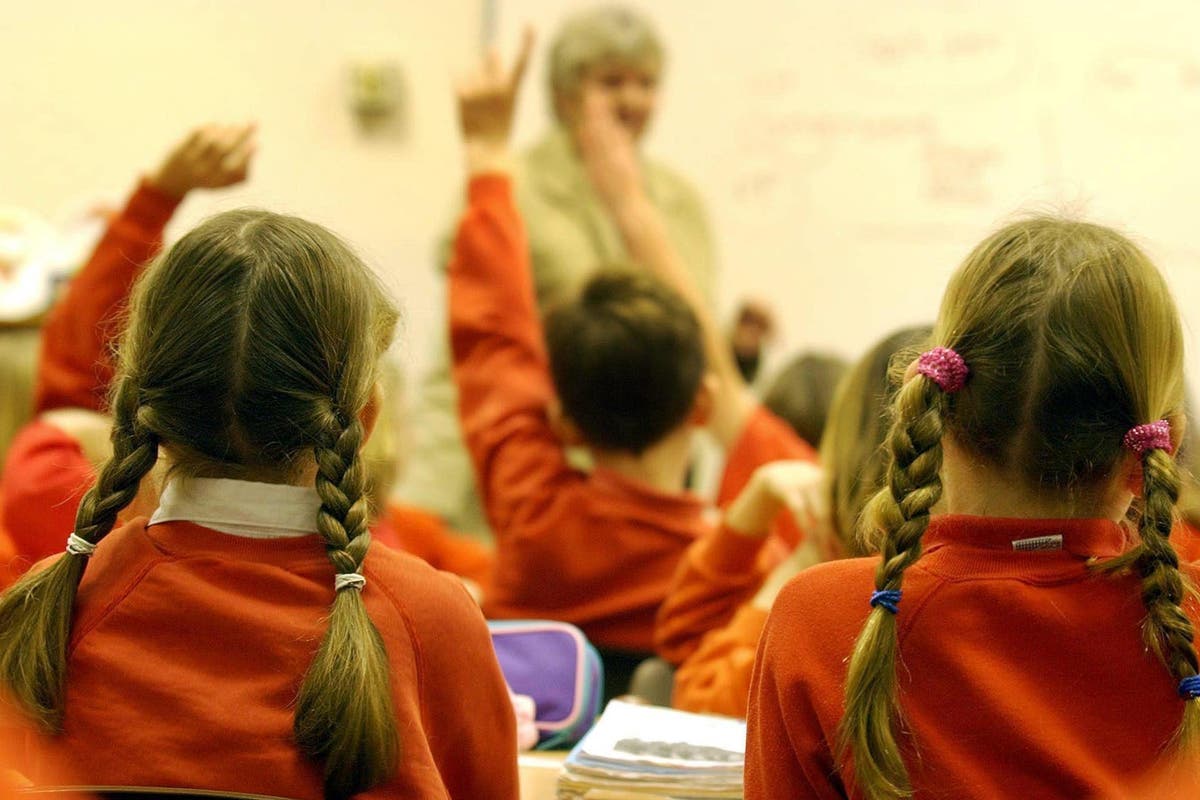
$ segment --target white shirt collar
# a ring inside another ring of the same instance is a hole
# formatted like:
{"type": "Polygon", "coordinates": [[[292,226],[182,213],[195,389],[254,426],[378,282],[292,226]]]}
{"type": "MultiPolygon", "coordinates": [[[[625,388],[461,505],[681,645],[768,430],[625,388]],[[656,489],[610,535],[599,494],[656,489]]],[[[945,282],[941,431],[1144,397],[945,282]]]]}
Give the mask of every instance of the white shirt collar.
{"type": "Polygon", "coordinates": [[[300,537],[317,533],[317,515],[322,502],[315,488],[227,479],[195,478],[174,478],[169,480],[159,499],[159,506],[150,519],[150,525],[174,521],[185,521],[228,534],[259,539],[300,537]]]}

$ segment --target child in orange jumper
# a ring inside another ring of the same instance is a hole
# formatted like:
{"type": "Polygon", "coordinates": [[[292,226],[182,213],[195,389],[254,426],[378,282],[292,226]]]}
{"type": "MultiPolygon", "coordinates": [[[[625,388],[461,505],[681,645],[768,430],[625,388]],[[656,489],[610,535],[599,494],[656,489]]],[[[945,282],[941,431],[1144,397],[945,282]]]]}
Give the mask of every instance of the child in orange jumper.
{"type": "Polygon", "coordinates": [[[495,569],[484,595],[484,612],[493,617],[547,617],[575,623],[605,650],[645,655],[652,650],[654,618],[682,552],[709,527],[701,500],[682,491],[694,428],[708,421],[732,443],[730,461],[746,477],[762,460],[813,455],[785,425],[719,376],[737,371],[724,343],[706,350],[718,379],[705,380],[706,348],[697,319],[684,300],[645,274],[605,271],[584,286],[578,298],[548,314],[545,339],[535,304],[523,228],[512,201],[507,142],[516,84],[470,86],[462,109],[469,179],[467,205],[448,274],[451,341],[462,426],[497,543],[495,569]],[[563,454],[563,444],[586,444],[597,466],[590,474],[572,469],[563,454]]]}
{"type": "MultiPolygon", "coordinates": [[[[1110,229],[1078,222],[1039,218],[1007,225],[977,247],[950,281],[932,337],[937,346],[912,363],[894,402],[887,486],[868,507],[881,556],[824,563],[802,572],[778,595],[764,631],[751,688],[745,780],[746,799],[793,797],[1125,797],[1172,749],[1194,750],[1200,725],[1200,681],[1192,638],[1197,610],[1186,591],[1195,571],[1181,568],[1169,541],[1180,480],[1171,454],[1183,427],[1183,341],[1178,313],[1161,274],[1135,245],[1110,229]],[[1134,495],[1140,497],[1135,525],[1124,524],[1134,495]]],[[[1178,796],[1196,796],[1196,784],[1179,786],[1178,796]]]]}
{"type": "Polygon", "coordinates": [[[0,597],[0,676],[19,706],[43,730],[38,755],[18,768],[37,782],[48,780],[47,763],[69,764],[80,784],[174,787],[304,798],[427,797],[516,800],[514,713],[481,614],[459,581],[408,555],[372,545],[361,446],[371,432],[380,402],[377,366],[391,339],[398,314],[373,274],[340,239],[314,223],[261,211],[233,211],[213,217],[190,232],[148,268],[134,291],[113,392],[112,453],[81,503],[64,554],[42,563],[0,597]],[[115,525],[162,454],[171,469],[154,515],[115,525]]]}
{"type": "Polygon", "coordinates": [[[892,357],[927,340],[929,327],[902,330],[885,338],[860,359],[836,388],[820,451],[822,469],[780,461],[760,468],[750,487],[726,513],[725,526],[705,536],[690,548],[677,573],[673,587],[659,613],[657,637],[677,650],[694,649],[675,672],[672,706],[685,710],[745,717],[755,655],[768,612],[782,586],[802,569],[830,558],[865,555],[869,549],[856,534],[858,519],[866,500],[881,487],[887,464],[881,449],[885,432],[885,404],[896,384],[888,379],[892,357]],[[768,539],[764,519],[782,504],[778,483],[806,481],[815,517],[801,547],[771,572],[764,568],[758,556],[768,539]],[[727,625],[708,628],[705,621],[729,616],[727,625]]]}

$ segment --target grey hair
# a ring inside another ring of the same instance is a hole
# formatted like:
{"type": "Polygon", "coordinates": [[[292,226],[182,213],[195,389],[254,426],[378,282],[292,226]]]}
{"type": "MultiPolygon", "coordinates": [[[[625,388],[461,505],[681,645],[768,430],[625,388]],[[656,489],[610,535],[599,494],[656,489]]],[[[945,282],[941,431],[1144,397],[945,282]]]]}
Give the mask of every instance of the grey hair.
{"type": "Polygon", "coordinates": [[[644,66],[657,71],[661,70],[665,61],[665,54],[660,37],[647,18],[627,7],[618,5],[605,5],[580,12],[569,17],[559,29],[551,45],[548,60],[548,78],[551,97],[556,98],[570,95],[577,91],[579,82],[586,69],[600,62],[613,61],[644,66]]]}

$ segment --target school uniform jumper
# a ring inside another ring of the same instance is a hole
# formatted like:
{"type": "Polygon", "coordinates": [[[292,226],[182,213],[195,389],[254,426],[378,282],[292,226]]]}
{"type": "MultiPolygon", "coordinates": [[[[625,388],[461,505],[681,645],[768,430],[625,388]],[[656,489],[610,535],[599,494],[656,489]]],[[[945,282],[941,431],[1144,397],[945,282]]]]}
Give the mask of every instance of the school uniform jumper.
{"type": "MultiPolygon", "coordinates": [[[[767,536],[745,536],[723,526],[712,527],[688,548],[680,562],[656,619],[655,644],[657,653],[670,663],[680,665],[691,659],[705,636],[728,625],[741,605],[752,598],[768,574],[785,558],[804,536],[787,511],[778,514],[767,536]]],[[[817,454],[789,425],[764,408],[758,407],[748,421],[745,429],[755,435],[741,435],[731,450],[717,496],[718,507],[725,508],[735,499],[759,465],[779,460],[817,461],[817,454]]]]}
{"type": "MultiPolygon", "coordinates": [[[[64,730],[58,737],[38,736],[29,751],[38,754],[26,773],[38,783],[44,769],[68,768],[74,781],[95,785],[135,785],[252,793],[316,800],[322,796],[321,766],[300,753],[293,740],[294,705],[301,681],[326,630],[334,593],[334,571],[314,526],[319,499],[315,489],[227,480],[192,479],[183,484],[172,480],[152,520],[136,519],[102,539],[83,577],[76,600],[68,657],[64,730]]],[[[363,602],[387,649],[401,750],[393,779],[361,797],[473,800],[517,800],[515,721],[511,705],[481,613],[456,578],[434,570],[419,559],[384,547],[372,547],[365,560],[363,602]]]]}
{"type": "MultiPolygon", "coordinates": [[[[1137,576],[1103,576],[1088,568],[1088,560],[1115,557],[1129,545],[1124,530],[1108,520],[1031,520],[942,515],[933,519],[923,539],[923,556],[905,572],[899,612],[897,670],[905,759],[917,798],[1043,798],[1128,797],[1160,759],[1183,716],[1184,702],[1177,694],[1177,682],[1144,646],[1140,628],[1145,615],[1137,576]]],[[[763,635],[751,688],[745,775],[746,800],[788,797],[837,798],[852,796],[852,769],[834,757],[848,657],[868,612],[877,558],[861,558],[819,564],[799,574],[777,597],[763,635]]],[[[1178,797],[1196,796],[1194,786],[1181,786],[1178,797]]]]}
{"type": "MultiPolygon", "coordinates": [[[[691,493],[663,493],[601,467],[588,474],[570,468],[545,413],[554,393],[533,287],[523,224],[514,206],[509,179],[496,174],[473,178],[449,273],[449,310],[454,377],[458,387],[461,424],[497,543],[493,573],[485,589],[484,612],[495,618],[549,618],[577,624],[600,647],[630,652],[652,651],[655,614],[684,550],[709,528],[703,503],[691,493]]],[[[741,436],[755,442],[777,430],[756,413],[741,436]]],[[[761,453],[767,448],[741,443],[742,450],[761,453]]]]}

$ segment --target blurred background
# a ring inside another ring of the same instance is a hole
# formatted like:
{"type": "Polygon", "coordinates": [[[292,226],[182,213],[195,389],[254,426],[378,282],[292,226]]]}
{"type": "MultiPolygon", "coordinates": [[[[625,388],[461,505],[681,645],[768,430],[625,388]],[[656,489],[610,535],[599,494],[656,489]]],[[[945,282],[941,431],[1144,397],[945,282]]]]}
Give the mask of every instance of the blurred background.
{"type": "MultiPolygon", "coordinates": [[[[661,99],[646,149],[693,181],[706,199],[721,260],[719,297],[726,314],[745,296],[767,297],[778,313],[780,354],[808,346],[854,356],[888,329],[933,318],[945,279],[970,246],[1000,222],[1024,211],[1066,210],[1115,225],[1143,243],[1168,275],[1188,323],[1190,373],[1200,374],[1194,331],[1200,287],[1200,246],[1196,234],[1200,115],[1200,6],[1184,0],[1133,3],[1012,0],[818,3],[799,0],[648,0],[632,4],[655,21],[669,51],[661,99]]],[[[389,282],[406,310],[400,357],[410,375],[421,374],[440,335],[443,293],[434,258],[436,241],[453,222],[461,176],[450,94],[452,79],[491,37],[509,54],[524,23],[533,24],[544,46],[565,14],[592,3],[532,0],[485,3],[475,0],[168,0],[7,2],[0,17],[0,206],[27,209],[62,228],[97,201],[120,202],[137,171],[151,168],[183,131],[200,121],[259,121],[260,154],[245,188],[191,199],[171,226],[174,234],[222,208],[255,204],[314,218],[348,237],[389,282]]],[[[527,144],[543,132],[549,118],[540,46],[522,102],[518,140],[527,144]]]]}

